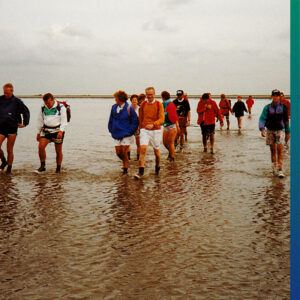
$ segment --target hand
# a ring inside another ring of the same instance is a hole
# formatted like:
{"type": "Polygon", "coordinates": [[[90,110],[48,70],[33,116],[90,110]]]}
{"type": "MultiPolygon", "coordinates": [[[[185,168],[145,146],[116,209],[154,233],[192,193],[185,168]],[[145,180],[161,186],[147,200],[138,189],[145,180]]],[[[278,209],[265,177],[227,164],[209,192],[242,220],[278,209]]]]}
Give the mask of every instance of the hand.
{"type": "Polygon", "coordinates": [[[211,109],[211,105],[209,103],[207,106],[206,104],[206,109],[211,109]]]}
{"type": "Polygon", "coordinates": [[[24,128],[26,126],[24,124],[20,123],[18,124],[18,128],[24,128]]]}
{"type": "Polygon", "coordinates": [[[224,123],[222,122],[220,122],[220,126],[223,127],[224,125],[224,123]]]}
{"type": "Polygon", "coordinates": [[[39,143],[40,138],[40,134],[37,134],[36,137],[36,139],[39,143]]]}
{"type": "Polygon", "coordinates": [[[261,132],[261,136],[264,137],[266,137],[266,133],[265,130],[262,130],[261,132]]]}
{"type": "Polygon", "coordinates": [[[151,130],[152,128],[153,130],[154,125],[152,124],[147,124],[145,127],[145,129],[151,130]]]}
{"type": "Polygon", "coordinates": [[[62,139],[63,135],[63,131],[59,131],[57,135],[57,139],[62,139]]]}

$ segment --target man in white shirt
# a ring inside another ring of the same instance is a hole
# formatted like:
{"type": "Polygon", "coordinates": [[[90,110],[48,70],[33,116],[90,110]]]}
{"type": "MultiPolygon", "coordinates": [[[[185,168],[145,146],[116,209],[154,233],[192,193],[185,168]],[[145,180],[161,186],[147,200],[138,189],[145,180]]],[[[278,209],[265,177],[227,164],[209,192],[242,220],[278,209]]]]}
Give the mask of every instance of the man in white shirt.
{"type": "Polygon", "coordinates": [[[59,173],[61,169],[61,165],[63,157],[62,148],[63,141],[64,137],[65,128],[67,124],[67,116],[66,109],[64,105],[56,101],[51,93],[48,93],[43,96],[44,105],[42,107],[38,117],[38,123],[37,128],[38,132],[36,138],[39,143],[38,150],[40,160],[41,164],[39,169],[35,172],[40,173],[46,171],[46,147],[49,143],[54,142],[56,153],[56,173],[59,173]]]}

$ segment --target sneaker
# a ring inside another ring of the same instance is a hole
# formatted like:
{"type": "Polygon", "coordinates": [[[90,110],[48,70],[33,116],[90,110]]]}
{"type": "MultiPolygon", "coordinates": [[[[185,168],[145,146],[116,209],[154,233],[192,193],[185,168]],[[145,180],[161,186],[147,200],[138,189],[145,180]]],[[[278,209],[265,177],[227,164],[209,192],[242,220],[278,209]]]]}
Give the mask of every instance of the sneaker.
{"type": "Polygon", "coordinates": [[[135,179],[140,179],[144,174],[144,167],[139,167],[139,172],[136,174],[134,176],[135,179]]]}
{"type": "Polygon", "coordinates": [[[282,170],[278,170],[278,173],[277,174],[279,178],[284,178],[285,176],[282,170]]]}
{"type": "Polygon", "coordinates": [[[39,174],[46,171],[46,168],[42,166],[40,166],[40,168],[35,171],[38,175],[39,174]]]}
{"type": "Polygon", "coordinates": [[[160,167],[161,166],[155,166],[155,175],[159,175],[160,167]]]}
{"type": "Polygon", "coordinates": [[[277,176],[277,169],[274,167],[272,167],[272,174],[275,176],[277,176]]]}

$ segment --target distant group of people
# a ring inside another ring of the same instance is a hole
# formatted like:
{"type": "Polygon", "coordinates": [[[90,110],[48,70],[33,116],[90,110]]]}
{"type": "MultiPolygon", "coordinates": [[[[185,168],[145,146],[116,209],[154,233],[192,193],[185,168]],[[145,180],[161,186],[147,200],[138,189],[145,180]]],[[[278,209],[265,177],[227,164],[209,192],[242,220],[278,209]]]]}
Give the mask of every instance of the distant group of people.
{"type": "MultiPolygon", "coordinates": [[[[187,139],[187,128],[190,124],[191,112],[189,101],[183,90],[177,90],[175,99],[171,100],[170,92],[165,91],[161,93],[162,103],[157,99],[154,87],[145,88],[145,94],[131,95],[129,104],[127,92],[119,90],[114,94],[115,102],[111,109],[108,125],[108,129],[114,139],[116,155],[120,158],[123,164],[123,175],[128,173],[130,154],[130,145],[135,143],[137,147],[137,158],[139,166],[136,178],[141,178],[145,171],[145,161],[148,145],[153,147],[155,158],[155,174],[158,175],[160,171],[160,162],[161,158],[160,149],[161,139],[168,152],[168,160],[172,163],[175,159],[175,150],[177,146],[182,149],[187,139]]],[[[40,161],[40,167],[36,170],[37,174],[46,171],[46,148],[49,143],[54,142],[56,155],[56,173],[60,173],[63,157],[62,148],[66,127],[70,119],[70,111],[65,102],[57,101],[51,93],[46,93],[43,97],[43,104],[39,112],[37,127],[38,154],[40,161]]],[[[279,90],[273,90],[271,94],[272,102],[265,106],[259,119],[259,128],[262,136],[266,137],[266,142],[270,147],[273,172],[280,177],[284,177],[283,168],[283,145],[288,143],[290,136],[289,122],[290,114],[290,103],[279,90]]],[[[1,162],[0,171],[6,170],[6,174],[11,174],[14,157],[13,151],[18,129],[29,125],[30,115],[28,107],[19,99],[15,97],[13,93],[14,89],[12,83],[8,83],[3,86],[3,94],[0,98],[0,156],[1,162]],[[2,149],[2,144],[7,138],[7,157],[2,149]]],[[[239,127],[241,131],[244,112],[248,112],[250,117],[254,101],[252,96],[247,97],[246,106],[239,95],[235,104],[231,108],[231,102],[221,93],[219,106],[212,98],[210,93],[204,93],[200,98],[197,107],[198,118],[197,122],[201,129],[204,153],[208,151],[208,140],[210,147],[210,153],[214,154],[214,138],[216,121],[219,121],[222,129],[225,117],[228,131],[230,128],[229,113],[235,114],[239,127]]]]}
{"type": "MultiPolygon", "coordinates": [[[[131,104],[127,103],[128,95],[123,91],[117,91],[114,95],[116,103],[112,107],[108,124],[108,129],[115,141],[115,148],[117,156],[123,161],[123,174],[128,174],[130,146],[134,137],[135,137],[137,148],[137,158],[139,162],[139,168],[135,178],[140,178],[144,175],[145,167],[145,158],[149,143],[153,148],[155,157],[155,174],[158,175],[160,170],[160,147],[161,139],[168,152],[168,161],[173,162],[175,158],[175,149],[178,144],[181,150],[187,138],[187,128],[190,124],[191,116],[191,111],[189,101],[183,90],[176,91],[176,99],[172,100],[169,92],[165,91],[161,92],[162,104],[155,96],[155,91],[154,87],[147,87],[144,94],[130,96],[131,104]]],[[[221,94],[219,106],[211,97],[211,93],[204,93],[199,100],[197,107],[198,118],[197,123],[201,129],[204,152],[208,152],[208,140],[210,147],[210,153],[214,154],[214,145],[215,125],[218,120],[222,129],[224,124],[222,119],[226,118],[227,130],[231,129],[229,117],[230,113],[234,114],[237,119],[238,127],[239,132],[242,128],[242,120],[245,111],[251,116],[254,101],[251,94],[246,101],[246,106],[242,99],[239,95],[235,104],[231,108],[231,102],[226,98],[225,94],[221,94]]],[[[277,108],[274,110],[265,108],[260,119],[259,129],[262,130],[262,135],[265,135],[263,128],[267,127],[267,143],[270,147],[272,155],[272,160],[274,172],[280,177],[284,177],[282,169],[282,139],[276,137],[282,135],[285,129],[286,144],[289,138],[289,101],[279,97],[276,89],[272,94],[272,103],[267,106],[277,108]]]]}

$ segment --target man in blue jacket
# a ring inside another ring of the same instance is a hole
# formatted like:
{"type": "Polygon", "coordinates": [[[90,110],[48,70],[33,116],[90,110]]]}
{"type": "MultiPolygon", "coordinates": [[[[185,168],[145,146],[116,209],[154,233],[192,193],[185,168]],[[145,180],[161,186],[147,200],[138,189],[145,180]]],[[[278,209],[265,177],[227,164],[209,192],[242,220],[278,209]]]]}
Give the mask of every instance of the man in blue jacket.
{"type": "Polygon", "coordinates": [[[284,134],[283,129],[286,133],[290,133],[289,123],[289,119],[287,109],[285,105],[280,102],[280,90],[273,90],[271,96],[272,98],[272,102],[264,107],[259,120],[259,130],[261,131],[261,135],[266,138],[266,144],[270,146],[272,166],[274,175],[276,175],[281,178],[285,176],[282,169],[283,163],[283,152],[284,134]],[[267,128],[267,131],[264,130],[267,128]]]}
{"type": "Polygon", "coordinates": [[[130,145],[135,141],[134,134],[138,127],[138,118],[136,113],[132,106],[127,103],[128,95],[124,91],[118,90],[114,95],[116,103],[112,107],[111,111],[108,125],[108,129],[115,141],[115,148],[117,156],[122,160],[123,164],[123,175],[128,173],[129,162],[128,153],[130,145]]]}
{"type": "Polygon", "coordinates": [[[17,135],[18,128],[23,128],[29,124],[30,114],[29,110],[24,103],[13,95],[13,85],[10,83],[8,83],[3,86],[4,95],[0,96],[0,157],[1,161],[0,170],[3,171],[7,165],[6,173],[9,174],[11,173],[14,156],[13,151],[14,146],[17,135]],[[7,161],[6,159],[3,150],[1,149],[3,141],[7,138],[7,161]]]}

